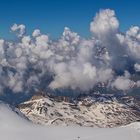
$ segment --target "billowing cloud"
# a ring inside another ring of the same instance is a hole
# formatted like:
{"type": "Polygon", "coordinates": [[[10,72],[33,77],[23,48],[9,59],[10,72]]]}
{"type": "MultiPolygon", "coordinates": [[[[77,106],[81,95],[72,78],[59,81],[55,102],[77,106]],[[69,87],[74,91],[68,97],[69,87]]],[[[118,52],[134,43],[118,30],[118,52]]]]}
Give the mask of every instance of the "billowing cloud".
{"type": "Polygon", "coordinates": [[[113,10],[107,9],[105,10],[99,10],[101,11],[97,14],[96,15],[93,21],[93,22],[90,23],[90,31],[96,36],[100,39],[103,37],[103,38],[107,37],[105,36],[106,34],[111,35],[117,32],[119,28],[119,23],[115,15],[115,12],[113,10]]]}
{"type": "Polygon", "coordinates": [[[134,66],[136,72],[140,72],[140,64],[136,63],[134,66]]]}
{"type": "Polygon", "coordinates": [[[112,87],[113,87],[119,90],[129,90],[129,89],[134,87],[135,83],[135,82],[130,80],[130,75],[126,70],[124,76],[119,76],[116,78],[114,82],[112,82],[112,87]]]}
{"type": "Polygon", "coordinates": [[[25,25],[21,24],[21,25],[14,24],[11,28],[12,31],[15,32],[18,37],[17,41],[9,41],[1,39],[0,42],[0,92],[3,93],[10,90],[10,92],[15,93],[26,93],[41,90],[47,91],[49,89],[67,89],[87,91],[91,90],[100,83],[105,83],[106,86],[117,90],[128,90],[137,86],[139,87],[139,79],[133,81],[131,73],[131,68],[135,69],[136,72],[140,71],[140,30],[138,26],[131,27],[126,33],[122,33],[119,28],[119,22],[113,10],[108,9],[104,10],[100,10],[90,24],[90,30],[92,34],[91,38],[87,39],[83,38],[77,33],[73,32],[69,27],[65,27],[63,32],[61,36],[56,40],[51,40],[48,35],[41,33],[39,29],[34,30],[31,36],[26,34],[25,29],[26,29],[25,25]]]}
{"type": "Polygon", "coordinates": [[[39,29],[35,29],[32,34],[33,37],[37,37],[37,36],[41,35],[41,33],[39,29]]]}
{"type": "Polygon", "coordinates": [[[25,25],[21,24],[19,25],[15,24],[11,27],[11,31],[15,32],[18,37],[22,37],[25,33],[25,25]]]}

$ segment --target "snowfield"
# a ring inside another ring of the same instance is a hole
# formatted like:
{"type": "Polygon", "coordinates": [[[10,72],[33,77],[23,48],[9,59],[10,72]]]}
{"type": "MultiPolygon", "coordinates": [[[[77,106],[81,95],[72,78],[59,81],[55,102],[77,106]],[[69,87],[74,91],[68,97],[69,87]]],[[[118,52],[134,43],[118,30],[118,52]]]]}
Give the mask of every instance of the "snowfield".
{"type": "Polygon", "coordinates": [[[74,127],[46,126],[41,126],[33,124],[27,120],[22,117],[21,117],[11,110],[11,108],[4,104],[0,104],[0,140],[140,140],[140,124],[138,123],[134,123],[124,127],[118,128],[112,128],[108,129],[102,128],[79,127],[74,127]]]}

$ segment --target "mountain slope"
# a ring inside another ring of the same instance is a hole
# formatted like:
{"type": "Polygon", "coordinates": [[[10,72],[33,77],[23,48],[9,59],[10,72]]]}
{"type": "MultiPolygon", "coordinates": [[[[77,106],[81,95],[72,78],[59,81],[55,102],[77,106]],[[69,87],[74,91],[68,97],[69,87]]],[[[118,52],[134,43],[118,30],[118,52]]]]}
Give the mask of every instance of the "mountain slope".
{"type": "Polygon", "coordinates": [[[3,140],[48,140],[94,140],[138,140],[140,139],[140,135],[139,131],[137,131],[140,127],[139,123],[134,123],[124,127],[119,128],[115,128],[109,129],[105,128],[101,129],[97,128],[81,127],[64,127],[56,126],[58,127],[46,126],[46,127],[38,125],[35,125],[25,120],[21,117],[16,114],[11,108],[4,104],[0,104],[0,139],[3,140]]]}
{"type": "Polygon", "coordinates": [[[114,127],[124,125],[140,120],[140,117],[139,104],[138,102],[134,102],[133,98],[128,97],[124,97],[120,99],[110,95],[94,95],[90,96],[82,97],[76,100],[71,100],[68,98],[62,98],[58,97],[52,98],[48,96],[37,95],[32,98],[32,99],[21,104],[19,106],[20,111],[28,118],[35,123],[46,125],[56,125],[71,126],[76,125],[80,126],[101,127],[114,127]]]}

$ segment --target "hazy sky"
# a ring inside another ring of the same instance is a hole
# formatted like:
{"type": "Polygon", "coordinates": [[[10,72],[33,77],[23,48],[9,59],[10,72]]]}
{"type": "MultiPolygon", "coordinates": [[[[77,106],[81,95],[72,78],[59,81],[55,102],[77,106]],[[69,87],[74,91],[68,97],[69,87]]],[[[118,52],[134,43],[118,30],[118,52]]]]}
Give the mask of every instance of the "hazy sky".
{"type": "Polygon", "coordinates": [[[27,28],[27,32],[30,33],[36,28],[40,28],[42,32],[47,33],[52,36],[50,37],[56,38],[63,32],[63,28],[66,26],[70,27],[73,31],[78,32],[81,36],[86,37],[90,36],[89,28],[89,24],[95,15],[100,9],[104,9],[109,8],[115,10],[117,17],[118,18],[120,22],[120,26],[121,30],[125,30],[127,29],[132,25],[140,25],[140,17],[139,19],[140,11],[140,7],[139,9],[140,1],[138,0],[126,0],[128,1],[120,0],[0,0],[0,37],[9,39],[11,38],[11,34],[9,31],[12,24],[16,23],[21,24],[19,23],[25,24],[27,28]]]}

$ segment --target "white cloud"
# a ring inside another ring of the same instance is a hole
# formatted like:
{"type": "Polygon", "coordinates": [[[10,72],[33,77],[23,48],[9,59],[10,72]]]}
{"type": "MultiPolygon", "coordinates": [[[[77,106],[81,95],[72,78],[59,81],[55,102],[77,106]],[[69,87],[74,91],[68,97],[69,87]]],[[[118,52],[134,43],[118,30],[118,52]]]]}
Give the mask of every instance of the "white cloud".
{"type": "Polygon", "coordinates": [[[32,34],[33,37],[37,37],[37,36],[41,35],[41,33],[39,29],[35,29],[32,34]]]}
{"type": "Polygon", "coordinates": [[[110,35],[115,32],[117,32],[119,27],[119,23],[116,17],[115,16],[115,12],[113,10],[107,9],[105,10],[99,10],[101,11],[97,14],[96,15],[93,21],[93,22],[90,23],[90,31],[96,36],[101,39],[102,37],[104,38],[106,34],[110,35]]]}
{"type": "Polygon", "coordinates": [[[113,10],[108,9],[104,10],[100,10],[96,15],[90,25],[90,30],[92,33],[92,37],[87,39],[80,37],[80,35],[72,31],[67,27],[65,27],[63,33],[59,38],[55,40],[51,40],[48,35],[42,34],[38,28],[34,30],[31,36],[25,34],[25,25],[21,24],[21,25],[14,24],[11,28],[12,31],[16,33],[19,38],[15,41],[0,40],[0,84],[1,90],[9,88],[13,93],[30,91],[36,89],[41,89],[37,86],[45,87],[40,90],[46,90],[48,87],[53,89],[60,88],[69,88],[82,90],[87,91],[91,89],[96,85],[101,82],[105,82],[108,87],[110,85],[114,88],[121,90],[127,90],[133,87],[133,83],[135,83],[131,80],[131,74],[124,71],[129,70],[129,65],[134,66],[135,70],[138,71],[140,62],[140,34],[139,27],[135,26],[130,28],[126,33],[122,33],[119,29],[119,22],[113,10]],[[125,75],[118,76],[118,72],[125,72],[125,75]]]}
{"type": "Polygon", "coordinates": [[[129,90],[129,89],[134,87],[135,82],[130,80],[129,77],[130,79],[130,75],[126,70],[124,76],[118,76],[112,84],[112,87],[114,87],[119,90],[129,90]]]}
{"type": "Polygon", "coordinates": [[[15,24],[11,27],[11,31],[15,32],[18,37],[22,37],[25,33],[25,25],[21,24],[19,25],[15,24]]]}
{"type": "Polygon", "coordinates": [[[134,66],[136,72],[140,72],[140,64],[136,63],[134,66]]]}

